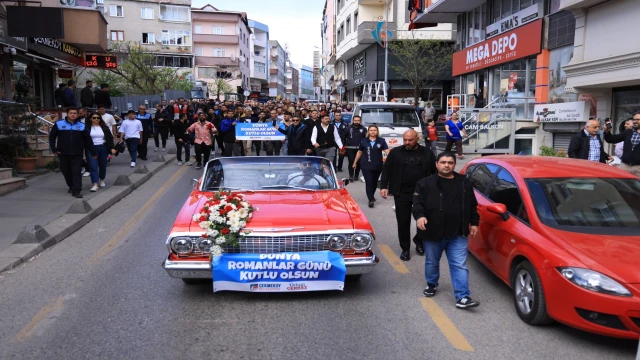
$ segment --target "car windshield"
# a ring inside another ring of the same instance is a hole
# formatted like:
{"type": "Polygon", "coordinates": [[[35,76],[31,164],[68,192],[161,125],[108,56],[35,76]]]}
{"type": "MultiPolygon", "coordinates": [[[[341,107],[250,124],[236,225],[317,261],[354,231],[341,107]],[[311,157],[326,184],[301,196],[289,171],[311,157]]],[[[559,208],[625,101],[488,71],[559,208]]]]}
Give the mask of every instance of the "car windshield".
{"type": "Polygon", "coordinates": [[[330,162],[326,158],[304,156],[280,157],[268,157],[235,157],[215,159],[208,163],[203,182],[203,190],[208,191],[222,190],[255,191],[279,190],[290,191],[305,191],[328,190],[337,188],[337,182],[330,162]]]}
{"type": "Polygon", "coordinates": [[[362,122],[364,125],[375,124],[379,126],[406,127],[419,127],[420,123],[415,110],[408,108],[362,108],[361,111],[362,122]]]}
{"type": "Polygon", "coordinates": [[[527,179],[526,182],[539,218],[545,225],[567,231],[616,235],[635,235],[640,234],[640,180],[634,179],[602,178],[555,178],[551,179],[527,179]]]}

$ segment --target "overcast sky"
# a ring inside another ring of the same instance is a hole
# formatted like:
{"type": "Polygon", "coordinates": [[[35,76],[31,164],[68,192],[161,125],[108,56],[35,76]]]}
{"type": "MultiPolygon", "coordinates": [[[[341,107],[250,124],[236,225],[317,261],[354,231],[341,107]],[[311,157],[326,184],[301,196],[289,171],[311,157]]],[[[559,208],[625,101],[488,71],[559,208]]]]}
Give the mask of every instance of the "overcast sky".
{"type": "Polygon", "coordinates": [[[200,8],[208,4],[220,10],[229,10],[247,13],[249,19],[266,24],[269,28],[270,40],[278,40],[283,47],[288,44],[293,63],[312,66],[314,46],[321,47],[320,26],[325,0],[192,0],[192,6],[200,8]]]}

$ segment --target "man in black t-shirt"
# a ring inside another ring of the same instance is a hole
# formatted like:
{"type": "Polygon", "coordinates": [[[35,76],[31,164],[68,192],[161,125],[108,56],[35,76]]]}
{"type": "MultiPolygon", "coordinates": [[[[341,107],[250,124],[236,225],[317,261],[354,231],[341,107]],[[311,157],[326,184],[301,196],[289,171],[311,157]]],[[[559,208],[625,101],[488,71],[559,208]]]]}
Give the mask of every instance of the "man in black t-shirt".
{"type": "MultiPolygon", "coordinates": [[[[403,135],[403,146],[394,148],[389,153],[382,172],[380,195],[386,199],[389,193],[394,196],[399,243],[402,250],[400,259],[404,261],[410,261],[410,246],[411,212],[413,200],[413,194],[417,182],[421,179],[436,173],[435,157],[431,150],[418,144],[419,134],[414,130],[407,130],[403,135]]],[[[424,255],[424,249],[421,241],[414,236],[414,241],[418,255],[424,255]]]]}

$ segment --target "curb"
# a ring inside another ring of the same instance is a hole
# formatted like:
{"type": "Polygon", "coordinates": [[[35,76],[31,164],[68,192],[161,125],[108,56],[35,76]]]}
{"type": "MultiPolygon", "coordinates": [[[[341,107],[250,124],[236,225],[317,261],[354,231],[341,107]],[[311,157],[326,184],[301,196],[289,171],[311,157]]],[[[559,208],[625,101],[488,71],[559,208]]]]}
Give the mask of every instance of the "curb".
{"type": "Polygon", "coordinates": [[[38,225],[25,227],[23,231],[17,235],[16,239],[12,245],[0,252],[0,273],[16,267],[47,249],[60,242],[105,211],[124,197],[139,187],[168,164],[176,160],[176,155],[161,155],[147,164],[138,166],[132,175],[119,175],[114,184],[89,200],[77,199],[69,208],[67,213],[47,224],[42,226],[38,225]]]}

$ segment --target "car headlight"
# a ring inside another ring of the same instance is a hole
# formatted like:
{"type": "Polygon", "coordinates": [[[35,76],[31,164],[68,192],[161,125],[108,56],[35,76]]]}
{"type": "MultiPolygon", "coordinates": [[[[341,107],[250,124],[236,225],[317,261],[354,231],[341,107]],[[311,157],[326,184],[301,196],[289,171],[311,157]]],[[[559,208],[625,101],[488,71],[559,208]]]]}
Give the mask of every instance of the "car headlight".
{"type": "Polygon", "coordinates": [[[339,250],[343,249],[346,244],[346,239],[344,236],[340,235],[331,235],[327,240],[327,244],[331,250],[339,250]]]}
{"type": "Polygon", "coordinates": [[[171,240],[171,249],[180,255],[186,255],[191,253],[193,249],[193,243],[192,243],[190,238],[186,237],[177,237],[171,240]]]}
{"type": "Polygon", "coordinates": [[[213,241],[207,238],[203,238],[199,241],[198,246],[199,250],[205,253],[209,253],[211,250],[211,246],[213,245],[213,241]]]}
{"type": "Polygon", "coordinates": [[[373,240],[373,236],[369,235],[371,234],[367,234],[361,233],[363,234],[354,234],[351,239],[351,246],[352,246],[354,250],[359,251],[367,250],[371,247],[373,240]]]}
{"type": "Polygon", "coordinates": [[[557,269],[564,278],[576,285],[591,291],[612,295],[621,296],[632,296],[629,290],[622,285],[607,276],[595,271],[589,269],[568,267],[561,267],[557,269]]]}

